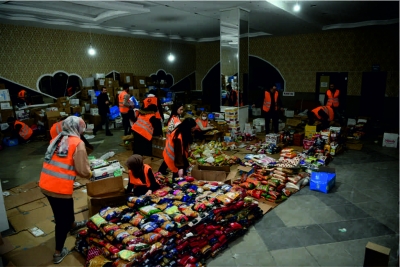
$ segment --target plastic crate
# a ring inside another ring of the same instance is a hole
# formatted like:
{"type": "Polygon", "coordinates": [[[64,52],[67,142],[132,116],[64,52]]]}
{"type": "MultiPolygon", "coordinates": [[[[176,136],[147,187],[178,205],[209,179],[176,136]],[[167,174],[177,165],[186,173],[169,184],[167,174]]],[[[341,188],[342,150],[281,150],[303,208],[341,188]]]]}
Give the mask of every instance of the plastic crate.
{"type": "Polygon", "coordinates": [[[94,91],[95,93],[95,97],[98,97],[101,93],[101,91],[94,91]]]}
{"type": "Polygon", "coordinates": [[[9,137],[5,137],[3,140],[4,145],[8,147],[16,146],[20,143],[18,143],[18,139],[10,139],[9,137]]]}
{"type": "Polygon", "coordinates": [[[111,107],[110,108],[110,114],[119,114],[120,113],[119,108],[118,106],[113,106],[111,107]]]}

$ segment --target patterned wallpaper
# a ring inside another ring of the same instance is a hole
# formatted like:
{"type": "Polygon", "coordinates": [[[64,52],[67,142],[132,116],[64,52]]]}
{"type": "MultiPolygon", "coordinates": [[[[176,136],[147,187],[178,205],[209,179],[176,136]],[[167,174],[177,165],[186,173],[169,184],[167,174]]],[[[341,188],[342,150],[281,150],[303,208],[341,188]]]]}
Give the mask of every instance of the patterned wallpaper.
{"type": "MultiPolygon", "coordinates": [[[[161,68],[172,74],[176,82],[196,70],[196,89],[201,90],[201,81],[209,70],[219,61],[219,41],[198,44],[172,43],[172,50],[177,58],[172,65],[166,59],[169,49],[169,42],[107,35],[92,34],[92,42],[98,53],[97,57],[89,57],[87,53],[89,42],[89,33],[0,24],[0,76],[36,89],[36,81],[40,75],[58,70],[76,73],[84,77],[89,77],[93,73],[106,73],[113,70],[147,76],[161,68]]],[[[250,38],[249,54],[257,56],[271,63],[281,72],[286,82],[286,90],[297,92],[313,92],[315,88],[316,72],[348,72],[348,95],[360,95],[362,71],[371,71],[372,64],[379,64],[382,71],[388,72],[386,93],[390,96],[399,96],[399,24],[395,25],[326,31],[319,33],[287,36],[250,38]]]]}
{"type": "MultiPolygon", "coordinates": [[[[348,72],[348,95],[360,95],[361,89],[362,72],[371,70],[372,64],[379,64],[382,71],[388,71],[386,92],[388,96],[399,96],[399,38],[398,23],[396,25],[327,31],[319,33],[276,37],[272,36],[255,38],[250,38],[249,54],[260,57],[274,66],[279,70],[286,82],[286,90],[296,92],[315,92],[316,72],[348,72]]],[[[197,44],[196,51],[197,88],[201,88],[201,80],[210,68],[219,61],[219,42],[197,44]]]]}
{"type": "Polygon", "coordinates": [[[87,53],[90,39],[88,33],[20,26],[4,24],[0,24],[1,43],[0,48],[0,76],[35,89],[37,80],[42,74],[51,73],[57,70],[63,70],[70,73],[76,73],[82,77],[89,77],[94,73],[107,73],[113,70],[132,73],[141,76],[148,76],[160,69],[172,74],[176,82],[183,78],[195,70],[195,45],[191,44],[172,43],[172,50],[176,58],[174,63],[168,63],[167,58],[170,47],[170,42],[154,40],[133,38],[109,35],[92,34],[92,43],[97,52],[96,57],[90,57],[87,53]]]}

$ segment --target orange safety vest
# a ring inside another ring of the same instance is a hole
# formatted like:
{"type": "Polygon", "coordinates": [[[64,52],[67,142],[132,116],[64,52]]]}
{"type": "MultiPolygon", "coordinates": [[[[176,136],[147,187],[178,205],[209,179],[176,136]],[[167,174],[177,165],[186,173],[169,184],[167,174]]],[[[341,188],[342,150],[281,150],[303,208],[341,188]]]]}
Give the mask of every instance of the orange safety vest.
{"type": "Polygon", "coordinates": [[[33,133],[33,130],[26,124],[17,120],[16,120],[14,124],[14,127],[19,124],[20,125],[22,126],[21,130],[19,131],[19,135],[25,140],[29,139],[33,133]]]}
{"type": "Polygon", "coordinates": [[[140,178],[134,176],[131,170],[129,170],[129,183],[134,185],[135,186],[146,186],[149,188],[151,184],[150,180],[148,176],[148,171],[152,169],[151,168],[149,165],[145,164],[143,164],[144,166],[144,172],[146,183],[144,184],[141,180],[140,178]]]}
{"type": "Polygon", "coordinates": [[[321,119],[321,115],[320,117],[318,113],[322,108],[323,111],[329,115],[329,121],[333,121],[334,119],[334,112],[332,108],[328,106],[322,106],[318,107],[312,110],[312,111],[318,119],[321,119]]]}
{"type": "MultiPolygon", "coordinates": [[[[166,134],[166,138],[169,138],[170,133],[174,130],[175,130],[178,125],[181,124],[181,121],[179,117],[175,115],[173,115],[171,119],[172,120],[174,125],[174,129],[171,131],[170,132],[169,128],[166,134]]],[[[167,126],[168,128],[168,125],[167,126]]]]}
{"type": "Polygon", "coordinates": [[[22,90],[18,92],[18,98],[19,98],[25,101],[25,97],[26,91],[24,90],[22,90]]]}
{"type": "Polygon", "coordinates": [[[153,114],[149,114],[145,115],[139,115],[136,122],[135,122],[131,128],[131,129],[139,134],[145,138],[150,141],[152,139],[154,130],[152,124],[150,123],[150,119],[156,115],[153,114]]]}
{"type": "MultiPolygon", "coordinates": [[[[144,108],[147,108],[148,106],[153,104],[153,105],[157,106],[158,109],[158,101],[157,97],[147,97],[147,98],[143,100],[144,106],[144,108]]],[[[157,119],[161,119],[161,116],[158,110],[157,109],[156,115],[155,113],[157,119]]]]}
{"type": "Polygon", "coordinates": [[[74,165],[74,161],[73,156],[75,152],[77,147],[82,140],[78,137],[74,136],[69,136],[68,141],[69,145],[67,157],[59,157],[55,152],[49,162],[44,162],[41,173],[39,183],[39,187],[47,191],[59,194],[72,195],[73,191],[73,186],[75,178],[77,174],[74,165]]]}
{"type": "MultiPolygon", "coordinates": [[[[268,112],[270,110],[271,102],[271,93],[267,91],[265,91],[265,94],[263,106],[263,111],[268,112]]],[[[275,103],[275,110],[278,110],[278,104],[277,106],[278,97],[278,93],[276,90],[274,95],[275,103]]]]}
{"type": "Polygon", "coordinates": [[[337,88],[333,96],[331,90],[327,90],[327,95],[328,99],[326,105],[327,106],[334,107],[338,107],[339,105],[339,93],[340,93],[338,89],[337,88]]]}
{"type": "Polygon", "coordinates": [[[58,122],[54,123],[50,130],[50,133],[51,139],[55,138],[56,136],[62,132],[62,125],[63,121],[58,122]]]}
{"type": "MultiPolygon", "coordinates": [[[[163,157],[166,164],[171,171],[175,173],[178,172],[178,168],[175,165],[175,156],[174,145],[173,140],[175,135],[175,131],[173,131],[166,140],[166,144],[163,153],[163,157]]],[[[178,138],[181,141],[182,145],[183,146],[182,138],[181,134],[180,136],[179,134],[178,138]]],[[[183,151],[182,152],[187,156],[187,151],[183,151]]],[[[182,150],[183,150],[183,148],[182,146],[182,150]]]]}
{"type": "Polygon", "coordinates": [[[197,124],[199,121],[200,121],[203,126],[203,127],[207,127],[208,123],[208,120],[203,121],[202,119],[198,118],[196,119],[196,123],[195,131],[201,131],[201,129],[197,124]]]}
{"type": "Polygon", "coordinates": [[[127,113],[129,111],[129,107],[126,107],[124,104],[124,99],[125,95],[129,94],[125,91],[123,91],[118,95],[119,105],[119,109],[120,113],[127,113]]]}

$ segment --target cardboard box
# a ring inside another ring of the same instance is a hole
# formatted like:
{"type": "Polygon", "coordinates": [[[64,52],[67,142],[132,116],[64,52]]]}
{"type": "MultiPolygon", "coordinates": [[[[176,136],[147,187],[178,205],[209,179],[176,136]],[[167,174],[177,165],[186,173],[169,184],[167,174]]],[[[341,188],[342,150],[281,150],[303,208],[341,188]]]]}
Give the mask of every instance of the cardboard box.
{"type": "Polygon", "coordinates": [[[209,181],[218,181],[223,182],[227,181],[227,173],[224,171],[216,170],[212,170],[200,169],[200,165],[196,165],[192,168],[191,173],[191,177],[192,175],[195,179],[209,181]]]}
{"type": "Polygon", "coordinates": [[[123,184],[123,179],[120,175],[119,177],[107,178],[95,181],[92,181],[86,184],[87,191],[87,195],[91,197],[98,197],[106,195],[108,195],[116,193],[124,193],[125,191],[123,184]]]}
{"type": "Polygon", "coordinates": [[[113,88],[114,87],[113,85],[114,79],[112,78],[105,78],[105,80],[104,85],[109,88],[113,88]]]}
{"type": "Polygon", "coordinates": [[[10,117],[14,117],[15,119],[15,115],[14,110],[0,110],[0,120],[1,122],[6,123],[8,118],[10,117]]]}
{"type": "Polygon", "coordinates": [[[120,73],[120,81],[121,85],[122,85],[126,84],[134,86],[133,85],[133,73],[120,73]]]}
{"type": "Polygon", "coordinates": [[[102,208],[107,207],[117,207],[126,204],[127,200],[127,195],[124,193],[116,193],[114,194],[106,195],[99,197],[92,197],[88,196],[87,199],[87,204],[89,212],[89,217],[93,216],[94,215],[99,212],[102,208]]]}
{"type": "Polygon", "coordinates": [[[294,110],[285,110],[284,116],[285,115],[287,117],[293,118],[294,116],[294,110]]]}
{"type": "Polygon", "coordinates": [[[113,88],[121,86],[120,85],[118,80],[117,80],[113,80],[112,85],[113,88]]]}
{"type": "Polygon", "coordinates": [[[87,114],[86,116],[85,114],[85,118],[87,118],[90,124],[94,124],[95,127],[101,124],[101,116],[97,115],[93,115],[87,114]]]}
{"type": "Polygon", "coordinates": [[[90,114],[93,115],[99,115],[99,113],[98,108],[90,108],[90,114]]]}
{"type": "Polygon", "coordinates": [[[351,150],[362,150],[363,144],[359,143],[353,143],[347,142],[346,145],[347,148],[351,150]]]}
{"type": "Polygon", "coordinates": [[[312,137],[316,132],[316,126],[306,125],[305,128],[305,138],[312,138],[312,137]]]}
{"type": "Polygon", "coordinates": [[[138,88],[146,88],[147,84],[146,86],[146,76],[134,76],[133,79],[133,85],[135,89],[138,88]]]}
{"type": "Polygon", "coordinates": [[[83,78],[83,86],[86,87],[93,87],[94,85],[94,77],[89,77],[87,78],[83,78]]]}
{"type": "Polygon", "coordinates": [[[139,97],[140,99],[144,99],[145,98],[145,94],[148,93],[148,88],[140,88],[139,91],[139,97]]]}
{"type": "Polygon", "coordinates": [[[333,168],[324,167],[320,167],[318,171],[313,171],[311,175],[310,184],[310,190],[319,191],[324,193],[328,193],[335,185],[336,177],[335,169],[333,168]]]}
{"type": "Polygon", "coordinates": [[[374,266],[389,266],[390,249],[386,247],[370,242],[368,242],[365,249],[364,264],[363,266],[367,267],[374,266]]]}
{"type": "Polygon", "coordinates": [[[129,93],[130,95],[135,97],[135,99],[139,100],[140,98],[140,93],[139,89],[133,89],[129,90],[129,93]]]}
{"type": "Polygon", "coordinates": [[[384,133],[383,137],[383,141],[382,146],[384,147],[388,147],[397,148],[398,143],[398,139],[399,135],[395,133],[384,133]]]}
{"type": "Polygon", "coordinates": [[[288,126],[296,127],[303,122],[302,121],[301,119],[293,118],[288,118],[287,120],[286,118],[286,123],[284,123],[288,126]]]}
{"type": "Polygon", "coordinates": [[[272,133],[265,135],[265,142],[268,144],[273,144],[277,145],[279,143],[280,135],[278,134],[272,133]]]}
{"type": "Polygon", "coordinates": [[[154,157],[163,158],[163,152],[165,147],[166,141],[166,139],[164,138],[157,137],[153,137],[152,142],[152,154],[154,157]]]}
{"type": "Polygon", "coordinates": [[[70,114],[81,113],[82,113],[82,107],[80,106],[76,106],[74,107],[70,107],[70,114]]]}
{"type": "Polygon", "coordinates": [[[1,89],[0,92],[0,102],[10,102],[11,100],[10,96],[9,91],[8,89],[1,89]]]}
{"type": "Polygon", "coordinates": [[[0,105],[0,109],[3,110],[11,110],[13,109],[12,104],[12,102],[10,101],[6,101],[8,102],[1,102],[0,105]]]}
{"type": "Polygon", "coordinates": [[[30,115],[28,111],[29,110],[17,110],[15,113],[15,118],[18,120],[22,121],[28,119],[29,119],[30,115]]]}

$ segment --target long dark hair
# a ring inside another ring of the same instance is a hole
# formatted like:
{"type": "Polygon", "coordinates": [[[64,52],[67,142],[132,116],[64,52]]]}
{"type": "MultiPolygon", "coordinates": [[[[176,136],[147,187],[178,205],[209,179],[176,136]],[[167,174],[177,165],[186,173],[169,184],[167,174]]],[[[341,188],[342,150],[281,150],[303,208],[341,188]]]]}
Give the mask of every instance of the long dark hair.
{"type": "Polygon", "coordinates": [[[168,119],[167,124],[167,126],[174,115],[179,117],[179,116],[177,112],[179,108],[183,106],[183,103],[179,102],[175,103],[174,103],[172,107],[170,118],[168,119]]]}
{"type": "Polygon", "coordinates": [[[181,133],[182,139],[183,150],[187,150],[189,146],[193,141],[191,130],[192,128],[196,126],[196,123],[194,119],[190,118],[187,118],[183,120],[182,123],[177,126],[174,131],[174,136],[173,141],[178,138],[178,137],[181,133]]]}

